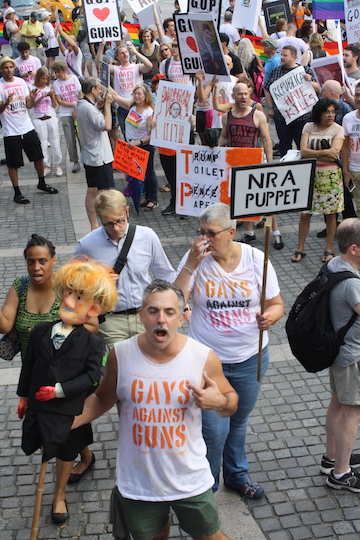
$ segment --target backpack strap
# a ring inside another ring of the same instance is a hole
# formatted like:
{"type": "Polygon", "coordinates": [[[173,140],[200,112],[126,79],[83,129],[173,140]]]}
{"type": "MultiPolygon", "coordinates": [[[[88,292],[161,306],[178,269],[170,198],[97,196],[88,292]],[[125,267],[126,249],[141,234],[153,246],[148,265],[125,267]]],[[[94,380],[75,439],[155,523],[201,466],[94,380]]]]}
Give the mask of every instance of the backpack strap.
{"type": "Polygon", "coordinates": [[[132,224],[129,224],[127,235],[124,243],[120,253],[115,263],[114,267],[114,271],[116,274],[120,274],[124,267],[127,261],[127,255],[131,246],[135,233],[136,229],[136,225],[132,224]]]}
{"type": "Polygon", "coordinates": [[[170,78],[168,76],[168,72],[171,60],[172,57],[165,59],[165,64],[164,69],[165,67],[165,72],[166,78],[170,78]]]}

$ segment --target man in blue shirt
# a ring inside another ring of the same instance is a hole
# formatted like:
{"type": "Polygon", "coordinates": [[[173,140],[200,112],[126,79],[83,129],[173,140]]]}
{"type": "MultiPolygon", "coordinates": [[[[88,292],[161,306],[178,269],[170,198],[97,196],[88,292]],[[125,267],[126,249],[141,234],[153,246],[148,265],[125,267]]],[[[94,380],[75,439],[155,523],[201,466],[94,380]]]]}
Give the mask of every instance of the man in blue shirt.
{"type": "Polygon", "coordinates": [[[267,38],[260,41],[260,43],[264,46],[264,52],[268,58],[265,63],[264,76],[264,84],[266,84],[268,78],[273,68],[280,66],[281,60],[280,62],[281,57],[278,51],[278,44],[276,39],[271,38],[267,38]]]}

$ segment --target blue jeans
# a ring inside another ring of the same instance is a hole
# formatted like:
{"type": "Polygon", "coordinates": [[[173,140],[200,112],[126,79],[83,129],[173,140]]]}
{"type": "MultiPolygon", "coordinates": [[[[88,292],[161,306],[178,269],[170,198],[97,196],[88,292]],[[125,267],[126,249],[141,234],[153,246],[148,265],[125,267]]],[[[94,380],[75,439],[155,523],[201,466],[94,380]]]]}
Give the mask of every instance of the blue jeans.
{"type": "Polygon", "coordinates": [[[149,158],[147,166],[144,184],[144,191],[146,199],[153,202],[157,202],[158,198],[158,180],[154,168],[154,159],[155,147],[149,144],[141,145],[141,148],[149,152],[149,158]]]}
{"type": "Polygon", "coordinates": [[[125,131],[125,120],[128,114],[129,114],[129,110],[125,109],[120,106],[118,106],[117,111],[117,115],[120,128],[124,137],[124,140],[127,141],[125,131]]]}
{"type": "MultiPolygon", "coordinates": [[[[235,487],[248,482],[247,474],[249,469],[245,448],[248,419],[256,403],[261,384],[257,380],[257,353],[244,362],[232,364],[222,364],[224,374],[239,396],[239,403],[237,411],[230,417],[222,418],[214,411],[202,411],[203,433],[207,448],[207,457],[215,480],[213,491],[218,490],[221,462],[223,457],[223,475],[225,484],[230,487],[235,487]]],[[[262,380],[267,369],[269,361],[268,346],[263,348],[262,361],[262,380]]]]}

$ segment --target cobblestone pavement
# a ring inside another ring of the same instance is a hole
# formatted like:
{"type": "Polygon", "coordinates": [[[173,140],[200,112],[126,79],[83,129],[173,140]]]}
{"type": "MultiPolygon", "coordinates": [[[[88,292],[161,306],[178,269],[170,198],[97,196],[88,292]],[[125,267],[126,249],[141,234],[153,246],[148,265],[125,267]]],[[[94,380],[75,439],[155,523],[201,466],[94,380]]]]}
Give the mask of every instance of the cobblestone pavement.
{"type": "MultiPolygon", "coordinates": [[[[327,372],[316,375],[307,374],[290,354],[284,330],[285,318],[272,329],[270,338],[271,364],[263,383],[259,400],[250,421],[247,447],[252,479],[262,484],[266,491],[265,497],[258,501],[243,501],[237,493],[222,487],[216,496],[223,522],[223,530],[233,539],[258,540],[264,538],[271,540],[329,538],[352,540],[360,538],[359,495],[331,490],[325,484],[325,477],[319,473],[319,463],[324,450],[326,409],[329,399],[327,372]]],[[[20,172],[20,185],[23,193],[32,203],[26,206],[14,205],[13,191],[4,166],[0,168],[1,205],[0,236],[0,300],[1,306],[14,277],[26,272],[22,251],[31,233],[36,232],[49,238],[57,247],[58,263],[64,263],[73,252],[77,239],[89,231],[83,204],[86,186],[83,172],[60,178],[50,177],[47,181],[59,189],[59,195],[50,196],[36,190],[36,176],[33,167],[28,164],[20,172]]],[[[76,538],[82,540],[107,540],[112,538],[107,514],[110,495],[114,482],[117,427],[117,412],[113,410],[94,423],[96,464],[92,472],[76,486],[69,486],[67,498],[71,518],[65,528],[52,526],[50,516],[54,477],[54,463],[48,465],[38,539],[76,538]]],[[[29,538],[41,455],[25,457],[20,448],[21,424],[17,417],[16,383],[20,362],[17,358],[9,364],[0,360],[1,407],[0,412],[0,540],[25,540],[29,538]]],[[[307,256],[300,264],[291,264],[290,257],[296,246],[298,217],[295,213],[280,215],[279,224],[286,247],[281,251],[270,250],[270,257],[276,269],[287,314],[299,290],[314,276],[321,265],[325,242],[315,236],[323,227],[322,219],[314,216],[306,248],[307,256]]],[[[198,224],[194,217],[182,222],[177,215],[163,217],[159,211],[167,205],[169,195],[159,193],[160,207],[152,212],[131,213],[131,221],[150,226],[157,232],[172,263],[176,266],[195,235],[198,224]]],[[[174,518],[170,538],[177,539],[186,537],[174,518]]],[[[257,239],[254,246],[263,247],[263,230],[256,230],[257,239]]],[[[124,186],[123,174],[116,173],[116,186],[121,190],[124,186]]],[[[158,163],[159,185],[165,183],[158,163]]],[[[71,170],[64,158],[62,167],[71,170]]],[[[4,157],[1,144],[0,157],[4,157]]],[[[237,238],[243,233],[239,228],[237,238]]]]}

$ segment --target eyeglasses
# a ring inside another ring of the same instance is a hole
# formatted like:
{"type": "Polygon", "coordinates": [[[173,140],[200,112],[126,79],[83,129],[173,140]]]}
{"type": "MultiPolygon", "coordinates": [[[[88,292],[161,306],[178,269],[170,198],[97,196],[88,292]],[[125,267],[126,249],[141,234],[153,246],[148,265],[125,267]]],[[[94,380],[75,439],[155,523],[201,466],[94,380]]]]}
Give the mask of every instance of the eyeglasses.
{"type": "Polygon", "coordinates": [[[162,49],[161,50],[162,54],[165,50],[166,51],[170,49],[167,47],[162,49]]]}
{"type": "Polygon", "coordinates": [[[327,110],[325,111],[324,111],[327,116],[334,116],[336,115],[336,111],[334,110],[327,110]]]}
{"type": "Polygon", "coordinates": [[[230,229],[232,227],[229,227],[222,230],[214,232],[215,231],[205,231],[201,229],[200,228],[197,232],[201,235],[203,236],[205,235],[209,238],[213,238],[220,233],[230,229]]]}
{"type": "Polygon", "coordinates": [[[103,226],[107,229],[111,229],[115,227],[115,226],[119,227],[126,223],[126,218],[124,219],[119,219],[114,222],[109,222],[103,223],[103,226]]]}

